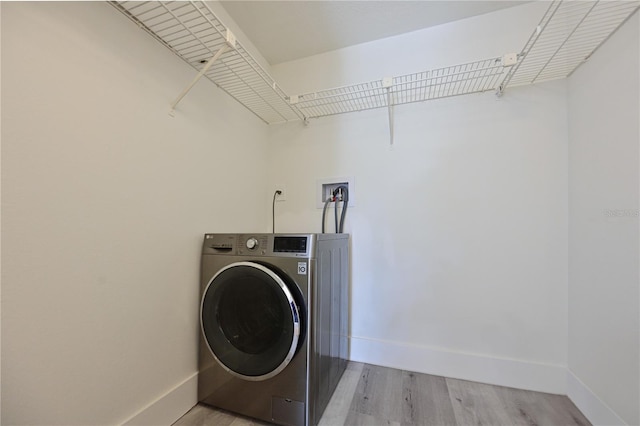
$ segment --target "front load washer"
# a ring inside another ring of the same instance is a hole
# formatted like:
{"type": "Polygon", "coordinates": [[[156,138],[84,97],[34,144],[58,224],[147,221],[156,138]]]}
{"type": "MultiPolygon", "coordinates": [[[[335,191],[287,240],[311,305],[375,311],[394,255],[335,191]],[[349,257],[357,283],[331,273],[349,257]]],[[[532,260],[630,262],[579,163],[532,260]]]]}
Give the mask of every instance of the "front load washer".
{"type": "Polygon", "coordinates": [[[205,234],[202,253],[198,398],[200,402],[237,413],[282,425],[309,426],[317,424],[346,366],[348,354],[348,316],[349,238],[347,234],[205,234]]]}

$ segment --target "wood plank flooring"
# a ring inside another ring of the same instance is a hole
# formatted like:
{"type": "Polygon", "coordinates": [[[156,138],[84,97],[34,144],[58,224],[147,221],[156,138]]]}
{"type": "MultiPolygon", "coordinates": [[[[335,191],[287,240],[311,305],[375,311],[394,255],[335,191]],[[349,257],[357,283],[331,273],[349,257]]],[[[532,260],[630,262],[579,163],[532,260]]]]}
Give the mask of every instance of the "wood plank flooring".
{"type": "MultiPolygon", "coordinates": [[[[350,362],[318,426],[464,426],[468,425],[483,426],[590,426],[589,422],[566,396],[527,391],[405,371],[360,363],[350,362]]],[[[267,423],[199,404],[177,421],[173,426],[265,426],[267,423]]]]}

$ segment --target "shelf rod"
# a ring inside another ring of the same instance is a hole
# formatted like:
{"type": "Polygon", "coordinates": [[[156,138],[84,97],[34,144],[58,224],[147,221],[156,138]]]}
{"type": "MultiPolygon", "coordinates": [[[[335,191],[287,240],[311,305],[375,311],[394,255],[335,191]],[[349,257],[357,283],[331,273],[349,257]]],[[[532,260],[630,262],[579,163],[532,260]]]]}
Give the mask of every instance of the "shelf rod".
{"type": "Polygon", "coordinates": [[[393,77],[385,77],[382,81],[382,87],[386,90],[387,94],[388,117],[389,121],[390,148],[393,148],[394,144],[394,107],[392,91],[393,85],[393,77]]]}
{"type": "Polygon", "coordinates": [[[224,53],[231,47],[227,44],[224,44],[207,63],[200,71],[190,84],[184,89],[171,105],[171,111],[173,111],[177,105],[186,95],[193,87],[204,75],[209,69],[220,57],[224,53]]]}
{"type": "Polygon", "coordinates": [[[387,88],[388,92],[388,100],[389,104],[388,108],[389,120],[390,142],[390,147],[393,148],[394,144],[394,106],[392,102],[392,97],[391,90],[387,88]]]}

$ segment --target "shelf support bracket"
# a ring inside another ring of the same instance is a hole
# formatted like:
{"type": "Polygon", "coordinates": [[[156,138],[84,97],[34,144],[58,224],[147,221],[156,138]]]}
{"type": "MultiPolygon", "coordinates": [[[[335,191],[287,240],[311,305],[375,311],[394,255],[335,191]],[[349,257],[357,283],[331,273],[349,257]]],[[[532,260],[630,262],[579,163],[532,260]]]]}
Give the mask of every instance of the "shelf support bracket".
{"type": "Polygon", "coordinates": [[[207,73],[210,68],[224,53],[230,49],[235,49],[236,39],[234,35],[227,28],[226,37],[226,43],[220,47],[220,49],[209,60],[192,81],[178,96],[171,105],[170,115],[174,116],[173,115],[174,109],[178,104],[187,94],[203,76],[207,73]]]}
{"type": "MultiPolygon", "coordinates": [[[[518,62],[522,56],[521,54],[513,53],[509,53],[504,55],[500,60],[504,70],[504,68],[509,68],[514,66],[518,66],[518,62]]],[[[502,81],[496,90],[496,95],[499,99],[503,94],[506,87],[505,81],[511,71],[510,69],[507,73],[507,77],[502,81]]]]}
{"type": "MultiPolygon", "coordinates": [[[[287,98],[287,100],[290,105],[297,105],[300,100],[300,96],[298,95],[292,95],[287,98]]],[[[302,116],[303,115],[302,119],[305,126],[309,126],[309,117],[307,117],[303,112],[302,116]]]]}
{"type": "Polygon", "coordinates": [[[382,81],[382,87],[386,90],[387,94],[388,117],[389,123],[390,147],[393,148],[394,144],[394,106],[392,93],[393,79],[392,77],[385,77],[382,81]]]}

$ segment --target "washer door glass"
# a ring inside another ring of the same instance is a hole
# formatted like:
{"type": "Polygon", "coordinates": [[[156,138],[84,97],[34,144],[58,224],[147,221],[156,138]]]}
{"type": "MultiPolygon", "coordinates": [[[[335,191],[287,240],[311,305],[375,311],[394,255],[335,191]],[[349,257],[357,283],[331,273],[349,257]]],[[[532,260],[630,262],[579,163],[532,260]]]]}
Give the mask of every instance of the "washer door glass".
{"type": "Polygon", "coordinates": [[[299,309],[291,292],[281,277],[266,266],[251,262],[236,262],[222,269],[210,281],[203,294],[201,309],[201,325],[203,334],[211,352],[221,365],[231,373],[248,380],[265,380],[276,375],[287,366],[295,354],[300,336],[300,318],[299,309]]]}

